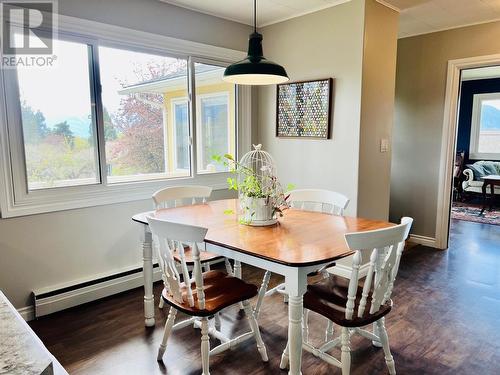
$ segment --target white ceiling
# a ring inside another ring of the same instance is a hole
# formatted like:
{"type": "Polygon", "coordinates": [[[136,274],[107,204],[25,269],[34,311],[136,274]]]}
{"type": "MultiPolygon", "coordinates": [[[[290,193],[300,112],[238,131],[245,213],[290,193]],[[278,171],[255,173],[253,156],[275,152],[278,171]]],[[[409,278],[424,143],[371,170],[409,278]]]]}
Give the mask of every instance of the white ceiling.
{"type": "MultiPolygon", "coordinates": [[[[405,37],[474,24],[500,20],[500,0],[376,0],[401,10],[399,37],[405,37]]],[[[257,22],[259,27],[279,22],[347,2],[351,0],[257,0],[258,13],[257,22]]],[[[251,25],[253,24],[253,0],[159,0],[161,1],[197,11],[251,25]]]]}
{"type": "Polygon", "coordinates": [[[474,80],[492,78],[500,78],[500,66],[490,66],[492,67],[487,67],[470,69],[462,70],[462,75],[461,77],[462,81],[474,80]]]}
{"type": "MultiPolygon", "coordinates": [[[[317,11],[350,1],[351,0],[257,0],[257,19],[258,27],[260,27],[279,22],[317,11]]],[[[253,25],[253,0],[160,0],[160,1],[212,15],[246,24],[253,25]]]]}
{"type": "Polygon", "coordinates": [[[399,37],[403,37],[421,34],[475,24],[493,21],[500,19],[500,0],[385,0],[389,3],[401,9],[399,37]]]}

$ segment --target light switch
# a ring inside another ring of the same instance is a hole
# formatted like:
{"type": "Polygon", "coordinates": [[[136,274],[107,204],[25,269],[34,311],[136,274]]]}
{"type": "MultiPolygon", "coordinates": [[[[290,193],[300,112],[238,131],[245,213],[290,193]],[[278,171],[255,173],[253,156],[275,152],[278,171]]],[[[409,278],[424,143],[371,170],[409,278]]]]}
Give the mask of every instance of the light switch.
{"type": "Polygon", "coordinates": [[[380,152],[383,153],[388,152],[389,150],[389,140],[385,138],[382,138],[380,142],[380,152]]]}

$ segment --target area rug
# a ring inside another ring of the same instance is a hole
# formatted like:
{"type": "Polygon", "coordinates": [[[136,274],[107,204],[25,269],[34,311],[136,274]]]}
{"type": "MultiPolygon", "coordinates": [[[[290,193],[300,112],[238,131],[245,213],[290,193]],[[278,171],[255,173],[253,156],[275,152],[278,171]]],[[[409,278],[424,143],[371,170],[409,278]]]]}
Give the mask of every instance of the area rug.
{"type": "Polygon", "coordinates": [[[482,204],[474,204],[458,202],[453,202],[452,206],[451,215],[453,219],[468,221],[487,224],[500,225],[500,209],[497,207],[493,207],[491,211],[490,211],[488,206],[481,215],[482,204]]]}

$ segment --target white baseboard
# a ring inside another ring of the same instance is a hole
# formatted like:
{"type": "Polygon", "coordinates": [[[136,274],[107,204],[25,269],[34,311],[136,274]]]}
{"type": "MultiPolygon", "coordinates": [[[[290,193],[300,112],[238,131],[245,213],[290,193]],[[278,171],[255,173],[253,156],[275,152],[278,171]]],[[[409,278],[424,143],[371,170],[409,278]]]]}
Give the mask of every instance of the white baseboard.
{"type": "MultiPolygon", "coordinates": [[[[108,280],[62,292],[56,292],[62,288],[68,288],[79,283],[68,283],[46,288],[40,289],[33,292],[35,299],[35,305],[19,308],[18,311],[23,318],[27,321],[59,311],[93,301],[139,287],[144,286],[142,271],[138,271],[128,275],[120,277],[112,278],[108,280]],[[43,294],[49,294],[46,298],[43,294]]],[[[153,282],[161,281],[161,271],[159,267],[155,267],[153,273],[153,282]]],[[[208,262],[212,265],[222,261],[220,260],[208,262]]],[[[92,280],[78,280],[87,282],[92,280]]],[[[114,275],[105,275],[109,277],[114,275]]]]}
{"type": "Polygon", "coordinates": [[[435,248],[438,248],[436,238],[429,237],[425,236],[410,234],[409,239],[409,241],[413,243],[435,248]]]}
{"type": "Polygon", "coordinates": [[[32,306],[27,306],[17,309],[18,312],[25,321],[30,321],[34,319],[35,317],[34,307],[32,306]]]}
{"type": "MultiPolygon", "coordinates": [[[[142,272],[141,271],[128,275],[101,282],[95,284],[56,294],[45,297],[40,293],[34,292],[35,298],[35,305],[33,309],[33,317],[39,317],[96,300],[142,286],[143,282],[142,272]]],[[[159,268],[155,268],[153,274],[153,281],[157,281],[161,280],[161,272],[159,268]]],[[[48,288],[44,288],[44,293],[47,293],[48,288]]]]}

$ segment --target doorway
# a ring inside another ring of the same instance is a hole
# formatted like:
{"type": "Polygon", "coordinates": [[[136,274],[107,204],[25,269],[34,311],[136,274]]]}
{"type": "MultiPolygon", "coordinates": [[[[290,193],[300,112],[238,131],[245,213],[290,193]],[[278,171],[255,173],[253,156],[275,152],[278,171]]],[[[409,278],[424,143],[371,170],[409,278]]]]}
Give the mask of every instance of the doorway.
{"type": "Polygon", "coordinates": [[[469,222],[478,225],[496,225],[500,230],[500,210],[498,206],[500,199],[500,121],[500,55],[488,56],[449,61],[442,144],[440,183],[440,191],[438,203],[436,238],[438,247],[447,249],[450,227],[460,222],[469,222]],[[483,185],[488,187],[484,195],[483,185]]]}

